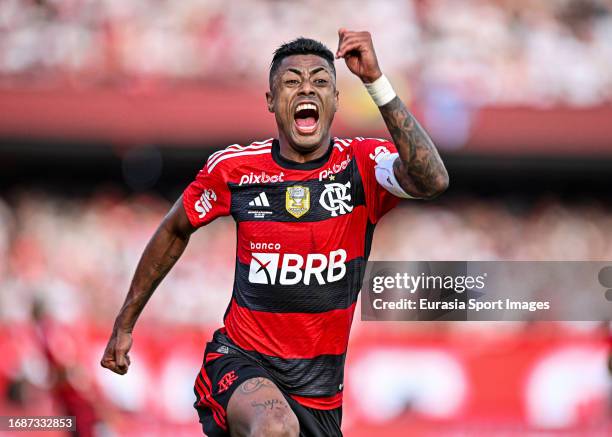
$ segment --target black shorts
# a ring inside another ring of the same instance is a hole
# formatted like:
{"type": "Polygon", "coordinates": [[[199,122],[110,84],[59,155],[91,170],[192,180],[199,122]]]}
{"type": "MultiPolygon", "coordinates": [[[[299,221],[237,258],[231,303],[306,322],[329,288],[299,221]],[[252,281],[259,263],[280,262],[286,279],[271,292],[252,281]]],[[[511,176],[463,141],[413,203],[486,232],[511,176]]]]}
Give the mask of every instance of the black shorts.
{"type": "MultiPolygon", "coordinates": [[[[276,383],[273,377],[261,366],[241,353],[223,344],[212,341],[207,344],[200,373],[197,375],[194,388],[196,399],[194,406],[197,411],[204,434],[210,437],[229,436],[226,411],[229,400],[235,389],[248,379],[259,377],[264,377],[276,383]]],[[[340,429],[342,414],[342,408],[327,410],[312,409],[301,405],[293,399],[279,387],[285,398],[299,421],[300,429],[300,436],[309,437],[330,437],[343,436],[340,429]]]]}

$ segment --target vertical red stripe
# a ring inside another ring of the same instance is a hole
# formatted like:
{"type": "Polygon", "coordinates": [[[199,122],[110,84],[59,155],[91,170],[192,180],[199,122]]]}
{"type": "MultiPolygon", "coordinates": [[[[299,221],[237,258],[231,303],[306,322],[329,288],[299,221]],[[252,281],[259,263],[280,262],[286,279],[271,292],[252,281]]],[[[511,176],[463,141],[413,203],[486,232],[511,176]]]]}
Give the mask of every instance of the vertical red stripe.
{"type": "Polygon", "coordinates": [[[205,405],[209,407],[213,413],[213,417],[220,426],[224,425],[223,418],[221,418],[221,422],[223,422],[219,424],[220,420],[218,416],[218,412],[214,410],[207,400],[207,393],[203,384],[199,378],[196,378],[195,387],[198,393],[199,397],[198,401],[198,405],[205,405]]]}
{"type": "Polygon", "coordinates": [[[197,377],[195,386],[200,396],[199,403],[208,406],[211,410],[213,414],[213,418],[222,429],[227,430],[225,418],[225,411],[221,405],[216,402],[212,396],[212,387],[203,366],[199,376],[202,376],[203,380],[197,377]],[[203,382],[204,378],[208,381],[208,386],[203,382]]]}
{"type": "Polygon", "coordinates": [[[211,396],[208,390],[198,378],[197,383],[204,392],[200,399],[200,403],[209,407],[213,414],[213,418],[215,421],[222,429],[227,430],[225,423],[225,419],[210,401],[211,401],[211,396]]]}
{"type": "Polygon", "coordinates": [[[220,413],[221,417],[225,423],[225,419],[226,413],[224,409],[212,396],[212,384],[203,367],[201,373],[206,387],[207,386],[208,386],[210,395],[208,399],[212,406],[216,407],[220,413]]]}

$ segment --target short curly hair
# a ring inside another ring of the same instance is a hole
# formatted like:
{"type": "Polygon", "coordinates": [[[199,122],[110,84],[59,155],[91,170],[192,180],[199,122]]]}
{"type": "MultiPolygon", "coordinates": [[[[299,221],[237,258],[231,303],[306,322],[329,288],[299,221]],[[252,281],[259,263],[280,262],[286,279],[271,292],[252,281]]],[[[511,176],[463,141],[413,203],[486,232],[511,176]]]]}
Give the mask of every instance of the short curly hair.
{"type": "Polygon", "coordinates": [[[275,50],[273,58],[270,66],[269,79],[270,88],[272,88],[273,78],[284,58],[295,55],[305,55],[310,54],[319,56],[327,61],[331,68],[334,78],[336,74],[334,63],[334,56],[330,49],[322,43],[316,40],[300,37],[292,41],[285,43],[275,50]]]}

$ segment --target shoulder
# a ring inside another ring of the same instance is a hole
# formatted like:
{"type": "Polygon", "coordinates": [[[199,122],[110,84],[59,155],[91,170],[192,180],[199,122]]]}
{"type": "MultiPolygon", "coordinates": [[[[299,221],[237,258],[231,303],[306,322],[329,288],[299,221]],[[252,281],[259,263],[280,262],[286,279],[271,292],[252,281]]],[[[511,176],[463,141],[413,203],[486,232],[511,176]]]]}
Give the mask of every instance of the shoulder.
{"type": "Polygon", "coordinates": [[[386,139],[380,138],[355,137],[351,139],[341,139],[342,142],[350,145],[354,155],[358,159],[363,159],[368,158],[375,162],[377,162],[383,157],[396,152],[397,150],[394,144],[386,139]]]}
{"type": "Polygon", "coordinates": [[[355,148],[369,148],[383,146],[390,144],[393,144],[389,140],[381,138],[365,137],[356,137],[351,140],[355,148]]]}
{"type": "Polygon", "coordinates": [[[231,170],[260,159],[271,154],[273,137],[266,140],[253,142],[248,145],[233,144],[215,152],[210,155],[206,163],[205,168],[209,175],[216,172],[223,173],[227,173],[231,170]]]}

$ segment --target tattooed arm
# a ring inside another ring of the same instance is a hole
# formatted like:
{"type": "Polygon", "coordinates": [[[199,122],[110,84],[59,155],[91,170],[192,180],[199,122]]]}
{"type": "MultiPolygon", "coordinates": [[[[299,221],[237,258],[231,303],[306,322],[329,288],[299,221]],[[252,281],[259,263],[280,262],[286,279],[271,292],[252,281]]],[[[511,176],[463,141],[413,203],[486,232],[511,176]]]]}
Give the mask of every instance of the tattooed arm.
{"type": "MultiPolygon", "coordinates": [[[[432,198],[442,193],[448,187],[449,179],[448,174],[432,140],[408,110],[400,98],[396,96],[393,100],[379,107],[381,113],[400,155],[394,163],[394,172],[398,181],[406,193],[418,198],[432,198]]],[[[371,83],[382,76],[374,49],[370,32],[355,32],[340,28],[339,33],[339,45],[336,56],[344,58],[349,70],[356,75],[365,83],[371,83]]]]}
{"type": "Polygon", "coordinates": [[[379,108],[382,115],[400,155],[394,162],[394,173],[402,188],[410,195],[421,198],[432,198],[444,192],[448,186],[449,180],[448,174],[435,146],[426,132],[406,107],[399,97],[395,98],[379,108]]]}
{"type": "Polygon", "coordinates": [[[182,205],[182,195],[164,219],[147,245],[138,264],[130,287],[122,307],[116,319],[111,336],[101,361],[101,365],[119,374],[126,374],[130,363],[128,352],[132,344],[132,331],[139,316],[155,289],[180,257],[187,245],[191,234],[196,230],[189,221],[182,205]]]}

